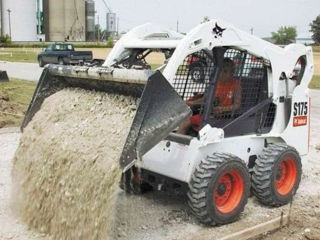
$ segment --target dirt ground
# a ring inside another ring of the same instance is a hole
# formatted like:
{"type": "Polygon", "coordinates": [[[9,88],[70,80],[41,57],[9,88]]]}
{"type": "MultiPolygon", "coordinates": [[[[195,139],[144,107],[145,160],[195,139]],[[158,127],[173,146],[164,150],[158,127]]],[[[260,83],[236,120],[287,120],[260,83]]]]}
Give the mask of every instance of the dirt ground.
{"type": "Polygon", "coordinates": [[[15,79],[11,78],[9,82],[0,82],[0,128],[5,127],[20,126],[23,119],[26,111],[28,107],[35,88],[35,83],[15,79]]]}
{"type": "MultiPolygon", "coordinates": [[[[17,123],[17,119],[22,119],[24,115],[25,111],[25,107],[21,104],[13,102],[10,101],[10,98],[8,94],[3,93],[2,94],[0,90],[0,128],[7,126],[13,125],[17,123]]],[[[20,124],[20,120],[19,121],[20,124]]]]}
{"type": "MultiPolygon", "coordinates": [[[[132,195],[126,195],[123,191],[118,190],[118,199],[117,204],[118,220],[117,239],[147,239],[158,240],[168,239],[172,240],[185,239],[218,239],[224,236],[273,218],[279,216],[282,212],[287,213],[289,209],[288,205],[281,208],[269,208],[260,205],[254,197],[250,198],[245,210],[238,221],[231,224],[218,227],[206,227],[198,223],[189,210],[186,203],[186,198],[182,196],[173,196],[165,193],[155,192],[140,196],[132,195]]],[[[292,208],[290,225],[272,233],[267,234],[256,239],[320,239],[320,120],[320,91],[311,91],[312,100],[311,129],[311,145],[310,152],[307,158],[303,159],[303,174],[300,187],[294,199],[292,208]]],[[[0,133],[0,226],[0,239],[27,240],[50,239],[50,237],[45,235],[34,232],[28,229],[12,211],[10,205],[11,182],[10,177],[13,156],[19,142],[20,134],[17,129],[2,129],[0,133]]]]}

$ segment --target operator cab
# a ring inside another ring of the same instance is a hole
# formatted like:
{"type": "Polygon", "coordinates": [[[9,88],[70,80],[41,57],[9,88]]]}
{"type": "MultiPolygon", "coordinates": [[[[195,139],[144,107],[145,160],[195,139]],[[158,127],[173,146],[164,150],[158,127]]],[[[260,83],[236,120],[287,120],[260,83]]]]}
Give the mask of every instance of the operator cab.
{"type": "Polygon", "coordinates": [[[226,137],[231,136],[236,136],[255,133],[258,134],[265,133],[270,131],[275,117],[275,106],[271,100],[271,95],[268,90],[268,71],[271,71],[270,62],[239,49],[231,48],[216,48],[212,51],[204,50],[188,55],[178,69],[174,78],[173,85],[178,94],[187,102],[198,96],[204,96],[204,100],[202,104],[191,106],[194,115],[199,114],[201,117],[201,122],[192,125],[187,134],[193,136],[197,136],[199,130],[207,124],[224,130],[226,137]],[[225,92],[221,91],[219,84],[224,59],[229,59],[234,66],[232,79],[232,84],[236,82],[239,89],[241,102],[236,108],[227,108],[224,112],[222,105],[232,105],[235,100],[233,93],[228,86],[225,92]],[[221,111],[215,111],[218,107],[221,111]]]}

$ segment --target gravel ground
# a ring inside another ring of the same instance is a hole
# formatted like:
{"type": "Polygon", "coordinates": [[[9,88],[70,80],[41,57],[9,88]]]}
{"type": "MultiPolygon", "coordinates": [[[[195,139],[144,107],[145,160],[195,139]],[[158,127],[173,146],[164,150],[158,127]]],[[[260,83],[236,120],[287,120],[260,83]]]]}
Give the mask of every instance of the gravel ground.
{"type": "MultiPolygon", "coordinates": [[[[117,237],[120,239],[150,239],[154,240],[171,239],[218,239],[223,236],[256,224],[280,215],[282,210],[287,213],[289,206],[285,206],[281,208],[269,208],[261,206],[254,197],[250,198],[248,203],[239,221],[231,224],[218,227],[208,228],[199,224],[190,213],[186,205],[186,198],[179,196],[171,196],[165,193],[152,193],[141,196],[128,196],[119,190],[118,195],[117,209],[120,210],[118,218],[120,223],[117,237]],[[133,220],[129,221],[121,221],[128,218],[133,220]]],[[[291,222],[289,226],[275,232],[267,234],[258,239],[320,239],[320,194],[320,91],[311,91],[312,100],[311,129],[311,145],[310,154],[303,161],[303,174],[301,184],[293,203],[291,222]]],[[[0,227],[0,239],[28,240],[49,239],[47,236],[42,236],[27,229],[20,221],[10,210],[10,196],[11,182],[10,178],[11,166],[11,161],[18,144],[20,135],[15,128],[0,132],[0,166],[1,170],[0,175],[0,227]]]]}
{"type": "Polygon", "coordinates": [[[11,239],[28,240],[35,240],[42,239],[42,235],[27,229],[27,228],[20,220],[17,216],[15,216],[11,210],[11,203],[10,196],[12,184],[11,183],[11,175],[12,159],[19,142],[20,137],[19,128],[8,128],[6,129],[0,129],[0,182],[0,224],[1,228],[0,233],[0,239],[3,240],[11,239]]]}

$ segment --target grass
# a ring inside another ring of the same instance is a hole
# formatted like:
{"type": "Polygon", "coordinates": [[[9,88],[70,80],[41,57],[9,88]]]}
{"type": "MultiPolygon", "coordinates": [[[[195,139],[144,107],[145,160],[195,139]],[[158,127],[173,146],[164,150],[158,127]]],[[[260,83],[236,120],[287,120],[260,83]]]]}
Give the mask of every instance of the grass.
{"type": "MultiPolygon", "coordinates": [[[[0,43],[0,47],[11,48],[44,48],[51,44],[55,43],[53,42],[13,42],[9,43],[0,43]]],[[[69,42],[67,43],[72,43],[75,47],[80,48],[110,48],[114,45],[106,42],[69,42]]]]}
{"type": "Polygon", "coordinates": [[[314,89],[320,89],[320,75],[314,75],[312,80],[309,85],[309,88],[314,89]]]}
{"type": "Polygon", "coordinates": [[[37,55],[40,50],[34,49],[17,49],[9,48],[11,49],[2,48],[0,51],[0,61],[20,62],[24,62],[33,63],[37,62],[37,55]]]}
{"type": "Polygon", "coordinates": [[[26,81],[14,79],[10,79],[10,82],[0,82],[0,128],[7,126],[19,126],[24,118],[24,115],[28,107],[30,102],[36,86],[35,82],[26,81]],[[4,97],[8,97],[10,100],[1,100],[4,97]]]}
{"type": "Polygon", "coordinates": [[[312,49],[313,47],[313,52],[315,52],[320,53],[320,46],[313,46],[312,49]]]}
{"type": "Polygon", "coordinates": [[[10,101],[24,105],[28,105],[34,92],[37,83],[35,82],[21,80],[15,79],[10,78],[10,82],[1,82],[0,85],[0,94],[2,93],[6,93],[9,95],[10,101]]]}

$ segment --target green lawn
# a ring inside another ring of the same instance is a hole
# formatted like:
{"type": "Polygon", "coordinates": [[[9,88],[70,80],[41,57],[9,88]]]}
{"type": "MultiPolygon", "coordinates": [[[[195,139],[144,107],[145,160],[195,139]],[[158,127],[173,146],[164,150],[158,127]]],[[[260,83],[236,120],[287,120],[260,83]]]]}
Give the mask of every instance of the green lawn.
{"type": "Polygon", "coordinates": [[[0,49],[0,61],[20,62],[26,62],[33,63],[37,62],[37,57],[38,51],[36,50],[30,50],[16,49],[10,48],[10,49],[8,49],[4,48],[0,49]]]}
{"type": "Polygon", "coordinates": [[[20,80],[11,78],[9,82],[0,82],[0,94],[5,93],[9,95],[9,98],[11,102],[22,104],[24,105],[29,104],[37,83],[29,81],[20,80]]]}
{"type": "Polygon", "coordinates": [[[320,89],[320,75],[314,75],[312,80],[309,85],[309,88],[314,89],[320,89]]]}
{"type": "Polygon", "coordinates": [[[14,79],[10,79],[10,82],[0,82],[0,127],[15,126],[19,126],[23,119],[25,113],[28,107],[37,83],[32,82],[14,79]]]}

